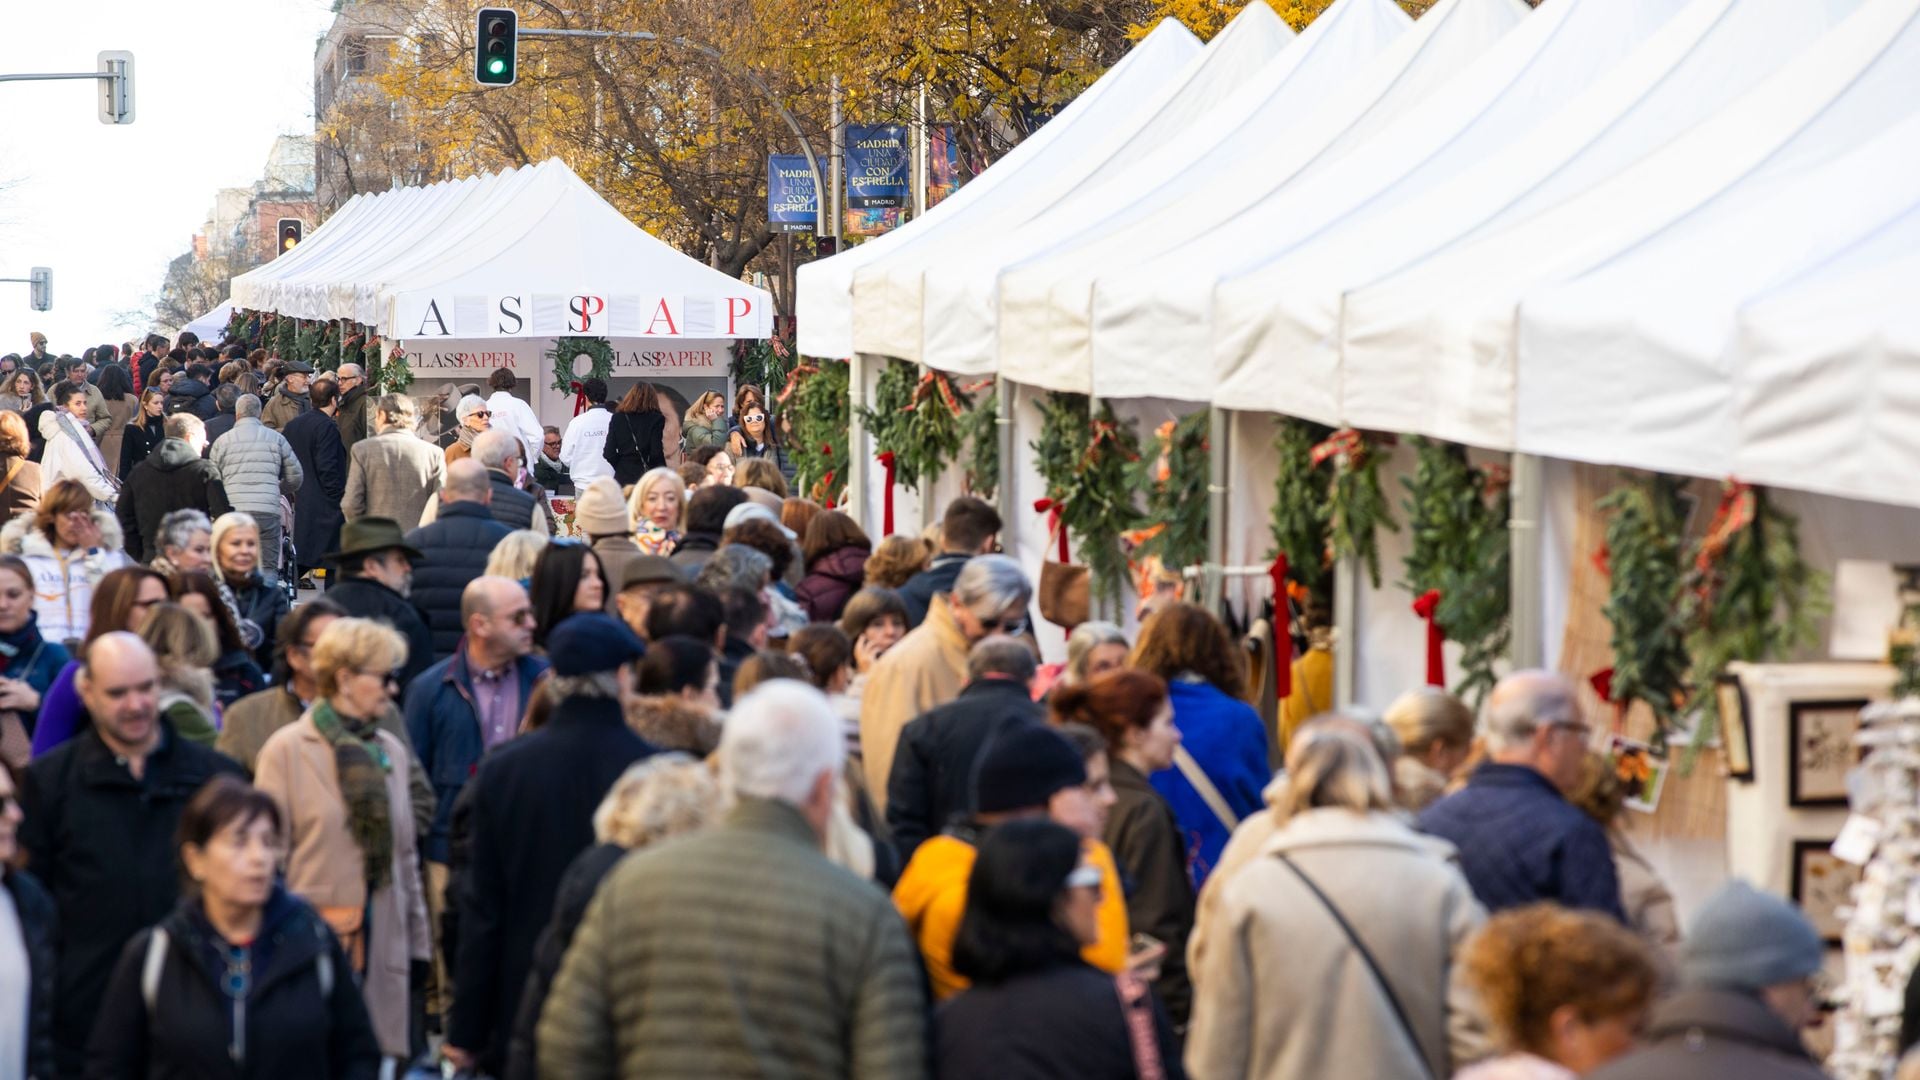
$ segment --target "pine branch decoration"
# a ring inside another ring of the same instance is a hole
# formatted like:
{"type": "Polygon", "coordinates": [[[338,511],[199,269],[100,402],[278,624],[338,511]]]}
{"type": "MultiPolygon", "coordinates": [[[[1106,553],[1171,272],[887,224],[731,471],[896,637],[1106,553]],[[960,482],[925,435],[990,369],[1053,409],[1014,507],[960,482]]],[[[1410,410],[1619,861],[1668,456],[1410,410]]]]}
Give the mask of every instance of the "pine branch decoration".
{"type": "Polygon", "coordinates": [[[999,407],[998,395],[988,390],[962,420],[969,451],[965,476],[966,491],[989,502],[995,497],[1000,477],[1000,460],[999,407]]]}
{"type": "Polygon", "coordinates": [[[1136,463],[1131,472],[1131,488],[1147,492],[1145,522],[1162,528],[1138,547],[1139,556],[1159,556],[1163,565],[1174,570],[1203,563],[1207,556],[1207,543],[1210,416],[1204,409],[1163,424],[1156,432],[1157,453],[1136,463]]]}
{"type": "Polygon", "coordinates": [[[1683,480],[1656,473],[1631,483],[1598,502],[1598,509],[1608,515],[1606,530],[1610,591],[1604,611],[1611,624],[1614,665],[1611,684],[1611,699],[1624,707],[1637,700],[1647,703],[1657,722],[1655,745],[1663,745],[1688,697],[1689,658],[1686,645],[1687,621],[1680,602],[1683,580],[1681,537],[1684,521],[1683,480]]]}
{"type": "Polygon", "coordinates": [[[1414,476],[1403,480],[1408,496],[1404,503],[1412,544],[1403,564],[1405,589],[1416,597],[1435,589],[1442,595],[1435,619],[1447,638],[1462,644],[1463,681],[1454,690],[1477,707],[1495,682],[1494,664],[1506,655],[1510,641],[1510,544],[1508,534],[1508,494],[1504,478],[1472,466],[1463,447],[1416,437],[1418,459],[1414,476]]]}
{"type": "Polygon", "coordinates": [[[1332,433],[1330,429],[1301,420],[1282,418],[1277,423],[1273,448],[1279,468],[1270,520],[1275,554],[1284,554],[1288,561],[1290,579],[1308,589],[1322,604],[1331,604],[1327,493],[1331,483],[1331,465],[1313,462],[1313,449],[1332,433]]]}

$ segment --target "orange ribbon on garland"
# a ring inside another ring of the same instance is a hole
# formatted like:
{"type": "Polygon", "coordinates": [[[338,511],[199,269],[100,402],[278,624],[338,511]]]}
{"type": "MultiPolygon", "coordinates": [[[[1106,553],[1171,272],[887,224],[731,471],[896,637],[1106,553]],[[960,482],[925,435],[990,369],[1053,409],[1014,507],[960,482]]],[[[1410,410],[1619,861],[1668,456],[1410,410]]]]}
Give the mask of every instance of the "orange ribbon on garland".
{"type": "Polygon", "coordinates": [[[1440,590],[1430,588],[1412,603],[1413,612],[1426,621],[1426,681],[1429,686],[1445,687],[1443,646],[1444,634],[1436,619],[1437,610],[1442,597],[1440,590]]]}

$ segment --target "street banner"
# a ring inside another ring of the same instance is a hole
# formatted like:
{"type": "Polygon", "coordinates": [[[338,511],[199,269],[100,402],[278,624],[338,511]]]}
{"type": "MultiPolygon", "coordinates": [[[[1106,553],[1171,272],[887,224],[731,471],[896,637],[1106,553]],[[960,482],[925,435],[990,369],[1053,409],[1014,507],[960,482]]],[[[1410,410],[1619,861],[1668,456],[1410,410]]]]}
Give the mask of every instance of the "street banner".
{"type": "Polygon", "coordinates": [[[911,168],[907,128],[903,125],[849,125],[846,130],[847,205],[851,210],[911,206],[911,168]]]}
{"type": "Polygon", "coordinates": [[[929,173],[926,205],[930,208],[957,190],[960,182],[960,151],[952,125],[943,125],[932,128],[929,133],[929,173]]]}
{"type": "Polygon", "coordinates": [[[812,172],[804,155],[770,155],[768,161],[768,224],[771,232],[809,233],[816,228],[819,202],[812,172]]]}

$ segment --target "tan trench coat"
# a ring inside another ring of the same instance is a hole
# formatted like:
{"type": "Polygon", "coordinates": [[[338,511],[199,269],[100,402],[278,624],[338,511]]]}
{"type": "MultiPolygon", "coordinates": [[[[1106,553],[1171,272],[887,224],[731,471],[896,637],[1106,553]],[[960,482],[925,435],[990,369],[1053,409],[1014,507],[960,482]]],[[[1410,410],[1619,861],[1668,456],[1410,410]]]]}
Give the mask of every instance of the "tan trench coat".
{"type": "MultiPolygon", "coordinates": [[[[317,908],[358,908],[368,904],[361,852],[350,836],[332,748],[313,725],[310,711],[294,724],[280,729],[269,738],[257,758],[256,786],[273,797],[288,825],[286,887],[317,908]]],[[[408,1057],[409,963],[431,958],[431,938],[416,849],[416,836],[408,789],[411,753],[404,741],[383,730],[376,734],[393,763],[386,779],[395,839],[392,882],[374,893],[369,912],[371,927],[363,994],[382,1052],[391,1056],[408,1057]]]]}
{"type": "Polygon", "coordinates": [[[945,597],[935,596],[921,625],[902,638],[872,669],[861,698],[860,747],[868,789],[879,811],[884,812],[891,766],[902,730],[908,723],[931,708],[954,700],[966,684],[969,644],[960,629],[945,597]]]}

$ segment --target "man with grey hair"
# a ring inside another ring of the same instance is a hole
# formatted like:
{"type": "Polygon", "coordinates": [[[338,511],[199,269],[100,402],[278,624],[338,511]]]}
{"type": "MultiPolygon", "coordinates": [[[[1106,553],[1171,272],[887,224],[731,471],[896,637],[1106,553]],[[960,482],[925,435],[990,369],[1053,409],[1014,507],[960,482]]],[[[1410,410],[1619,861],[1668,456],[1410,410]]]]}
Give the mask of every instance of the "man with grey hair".
{"type": "Polygon", "coordinates": [[[655,749],[626,725],[624,706],[638,700],[635,662],[645,654],[645,645],[624,623],[602,612],[575,614],[561,621],[547,636],[554,672],[541,689],[553,706],[548,723],[518,739],[512,752],[483,757],[466,798],[470,858],[457,899],[461,929],[445,1055],[456,1064],[492,1076],[504,1075],[505,1054],[538,938],[551,916],[561,881],[575,858],[594,843],[593,815],[603,795],[632,763],[651,755],[655,749]]]}
{"type": "Polygon", "coordinates": [[[968,649],[993,633],[1019,637],[1027,634],[1032,587],[1018,563],[1003,554],[973,557],[958,574],[950,594],[933,596],[926,619],[885,654],[872,670],[862,698],[861,727],[862,760],[872,794],[883,810],[895,749],[902,729],[914,718],[955,699],[966,684],[968,649]]]}
{"type": "MultiPolygon", "coordinates": [[[[535,497],[518,486],[517,480],[523,460],[522,443],[513,435],[503,431],[487,431],[473,438],[472,456],[487,469],[493,493],[491,508],[494,518],[514,529],[532,529],[543,532],[551,531],[535,497]]],[[[454,460],[450,450],[449,461],[454,460]]]]}
{"type": "Polygon", "coordinates": [[[200,511],[209,521],[233,509],[218,465],[201,457],[206,444],[204,422],[191,413],[175,413],[164,420],[164,438],[160,445],[128,474],[115,510],[126,540],[128,554],[140,562],[160,554],[159,535],[162,518],[174,511],[188,509],[200,511]]]}
{"type": "Polygon", "coordinates": [[[365,516],[390,518],[406,531],[418,526],[429,499],[439,490],[445,475],[445,458],[438,448],[412,433],[417,411],[411,399],[402,394],[390,394],[380,399],[377,412],[378,434],[355,445],[350,452],[346,489],[341,508],[347,522],[365,516]]]}
{"type": "Polygon", "coordinates": [[[262,570],[277,580],[281,567],[283,527],[281,511],[282,499],[292,499],[299,491],[305,475],[290,442],[282,433],[264,425],[261,419],[262,401],[255,395],[245,394],[236,399],[233,428],[210,450],[208,457],[219,470],[233,508],[249,513],[258,524],[262,570]]]}
{"type": "Polygon", "coordinates": [[[459,400],[454,411],[458,424],[440,438],[448,464],[471,455],[476,437],[491,429],[491,413],[485,401],[476,395],[468,394],[459,400]]]}
{"type": "Polygon", "coordinates": [[[414,576],[412,598],[425,615],[433,636],[435,656],[451,656],[463,632],[460,610],[463,591],[469,583],[484,575],[493,548],[513,530],[492,518],[489,508],[492,496],[487,470],[470,457],[449,464],[434,521],[407,533],[406,542],[421,551],[424,557],[414,576]]]}
{"type": "Polygon", "coordinates": [[[1563,675],[1530,669],[1510,674],[1497,684],[1488,699],[1485,722],[1489,759],[1471,775],[1465,788],[1432,804],[1416,819],[1419,829],[1452,842],[1459,851],[1461,866],[1477,898],[1492,912],[1543,901],[1600,911],[1625,921],[1621,892],[1611,851],[1603,828],[1565,797],[1578,784],[1593,728],[1581,719],[1573,686],[1563,675]]]}
{"type": "Polygon", "coordinates": [[[917,960],[902,921],[885,894],[828,862],[822,850],[846,748],[837,717],[823,694],[798,682],[775,679],[742,698],[728,718],[717,754],[723,783],[736,800],[724,824],[625,858],[601,884],[554,984],[537,1029],[540,1075],[601,1080],[614,1077],[780,1075],[802,1080],[854,1077],[914,1080],[927,1074],[926,1005],[917,960]]]}
{"type": "Polygon", "coordinates": [[[338,409],[333,418],[343,444],[348,450],[373,433],[373,412],[375,400],[366,381],[364,370],[360,364],[344,363],[336,369],[338,409]]]}
{"type": "Polygon", "coordinates": [[[975,644],[968,656],[968,682],[955,700],[926,712],[906,725],[898,741],[886,789],[886,819],[904,865],[918,845],[947,826],[956,817],[969,817],[974,809],[972,783],[975,767],[984,748],[1012,726],[1045,723],[1046,713],[1030,696],[1037,662],[1025,640],[994,634],[975,644]]]}

